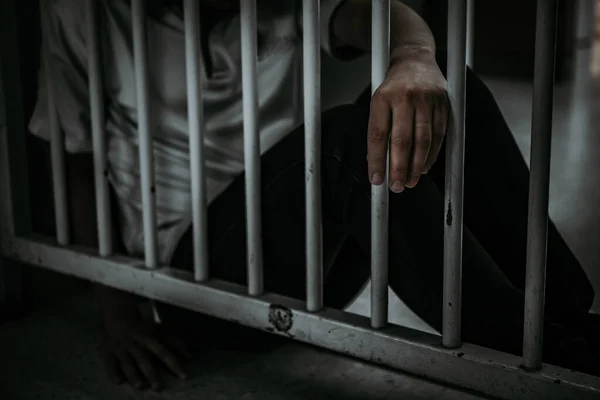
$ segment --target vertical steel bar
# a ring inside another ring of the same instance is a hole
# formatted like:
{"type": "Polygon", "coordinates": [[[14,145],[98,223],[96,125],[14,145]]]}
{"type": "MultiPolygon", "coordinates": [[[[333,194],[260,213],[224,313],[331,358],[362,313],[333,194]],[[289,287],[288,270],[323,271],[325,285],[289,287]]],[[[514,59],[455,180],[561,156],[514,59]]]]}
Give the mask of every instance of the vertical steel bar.
{"type": "MultiPolygon", "coordinates": [[[[51,159],[53,188],[57,242],[62,245],[66,245],[70,243],[68,204],[66,174],[66,168],[64,143],[64,133],[60,127],[55,102],[54,78],[52,72],[53,66],[51,60],[51,53],[45,40],[44,39],[42,44],[43,58],[43,62],[48,100],[48,108],[49,128],[51,136],[51,159]]],[[[43,0],[40,3],[40,10],[43,36],[47,38],[51,33],[50,16],[48,5],[49,1],[43,0]]]]}
{"type": "Polygon", "coordinates": [[[460,347],[461,341],[462,246],[463,236],[463,188],[464,158],[466,75],[466,54],[467,0],[454,0],[449,2],[448,21],[448,51],[447,72],[449,97],[452,111],[446,145],[445,210],[444,262],[443,309],[443,345],[449,348],[460,347]]]}
{"type": "Polygon", "coordinates": [[[201,41],[200,18],[200,3],[196,0],[185,0],[184,7],[186,58],[187,91],[188,107],[188,118],[190,141],[190,160],[194,240],[194,262],[195,280],[204,281],[209,278],[206,198],[206,185],[205,162],[203,154],[204,142],[204,123],[202,89],[201,41]]]}
{"type": "Polygon", "coordinates": [[[543,327],[545,292],[546,260],[547,229],[549,198],[550,166],[554,79],[555,75],[555,60],[558,0],[538,0],[537,7],[535,52],[535,69],[533,92],[530,167],[529,201],[525,301],[524,333],[523,342],[523,367],[532,370],[540,369],[542,365],[543,327]]]}
{"type": "Polygon", "coordinates": [[[244,137],[246,204],[247,246],[248,290],[249,294],[255,296],[263,293],[263,260],[262,243],[260,181],[260,145],[258,113],[257,52],[257,19],[256,0],[240,0],[241,32],[242,67],[243,98],[244,137]]]}
{"type": "Polygon", "coordinates": [[[146,268],[158,268],[156,216],[155,184],[153,154],[153,145],[150,127],[150,102],[148,89],[149,83],[149,77],[147,51],[146,9],[144,0],[132,0],[131,6],[132,10],[133,40],[137,104],[140,165],[143,211],[145,258],[146,268]]]}
{"type": "Polygon", "coordinates": [[[474,68],[474,29],[475,7],[475,0],[467,0],[467,37],[466,41],[467,51],[466,62],[469,67],[474,68]]]}
{"type": "Polygon", "coordinates": [[[304,99],[305,153],[306,196],[306,234],[307,284],[307,311],[319,311],[323,306],[323,269],[322,246],[321,179],[321,97],[320,62],[320,13],[319,0],[303,0],[303,47],[304,99]]]}
{"type": "Polygon", "coordinates": [[[87,0],[87,8],[86,19],[87,31],[89,94],[90,98],[91,122],[93,145],[94,171],[96,194],[97,222],[99,254],[104,257],[113,253],[112,222],[110,206],[107,160],[106,135],[104,133],[104,104],[101,57],[101,51],[99,35],[99,27],[98,7],[99,3],[95,0],[87,0]]]}
{"type": "MultiPolygon", "coordinates": [[[[371,324],[373,328],[382,328],[388,323],[388,204],[389,188],[387,166],[384,182],[381,186],[372,186],[371,248],[371,324]]],[[[372,94],[379,87],[385,78],[389,64],[390,42],[390,0],[373,0],[372,5],[372,59],[371,76],[372,94]]]]}

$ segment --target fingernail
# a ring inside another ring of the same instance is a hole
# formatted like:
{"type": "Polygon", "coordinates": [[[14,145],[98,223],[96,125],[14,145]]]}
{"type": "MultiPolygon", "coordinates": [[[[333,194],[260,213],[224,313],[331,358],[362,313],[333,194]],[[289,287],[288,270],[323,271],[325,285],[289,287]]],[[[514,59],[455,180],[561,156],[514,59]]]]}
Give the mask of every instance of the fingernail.
{"type": "Polygon", "coordinates": [[[403,191],[403,186],[400,181],[396,181],[392,184],[391,189],[392,191],[396,193],[399,193],[403,191]]]}
{"type": "Polygon", "coordinates": [[[409,188],[413,188],[417,185],[418,181],[418,179],[416,178],[412,178],[407,182],[405,186],[409,188]]]}
{"type": "Polygon", "coordinates": [[[373,173],[371,177],[371,183],[375,185],[379,185],[379,184],[383,183],[383,179],[381,174],[376,172],[377,173],[373,173]]]}

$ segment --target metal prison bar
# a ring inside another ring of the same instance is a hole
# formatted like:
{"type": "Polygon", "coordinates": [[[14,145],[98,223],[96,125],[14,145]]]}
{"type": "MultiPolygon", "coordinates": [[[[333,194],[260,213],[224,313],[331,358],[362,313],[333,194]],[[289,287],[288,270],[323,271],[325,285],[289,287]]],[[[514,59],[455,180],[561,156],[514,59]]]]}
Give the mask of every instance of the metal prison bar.
{"type": "MultiPolygon", "coordinates": [[[[443,337],[388,324],[387,186],[373,187],[372,213],[372,320],[341,311],[323,308],[323,283],[320,193],[320,99],[319,0],[303,0],[304,80],[306,152],[306,176],[307,302],[263,292],[259,184],[260,174],[257,105],[256,1],[240,0],[243,71],[248,260],[248,287],[208,279],[206,212],[203,157],[203,120],[200,59],[199,5],[196,0],[185,0],[184,5],[194,235],[195,267],[193,275],[158,265],[156,245],[156,228],[149,96],[144,1],[132,0],[134,44],[144,211],[145,261],[113,254],[106,173],[106,144],[101,134],[103,117],[99,27],[96,0],[87,0],[90,100],[98,215],[99,253],[69,245],[63,139],[54,110],[52,82],[48,79],[57,240],[33,234],[22,235],[18,225],[27,223],[26,193],[18,179],[26,161],[7,149],[24,147],[23,120],[3,113],[0,128],[0,198],[4,224],[0,226],[1,252],[9,258],[136,293],[149,298],[213,315],[422,376],[503,399],[597,399],[600,395],[600,379],[541,363],[545,255],[557,0],[538,0],[531,167],[530,209],[523,358],[461,342],[461,315],[462,211],[463,191],[467,0],[450,0],[448,23],[448,85],[453,114],[447,140],[446,215],[452,222],[445,225],[443,337]]],[[[384,80],[389,54],[390,0],[372,1],[372,85],[374,90],[384,80]]],[[[0,61],[5,102],[18,91],[5,83],[19,75],[15,45],[8,46],[15,54],[2,54],[0,61]]],[[[16,36],[14,0],[1,1],[0,40],[11,40],[16,36]]],[[[46,50],[44,60],[47,72],[52,66],[46,50]]],[[[42,16],[47,16],[47,1],[42,0],[42,16]]],[[[43,18],[44,29],[48,29],[47,18],[43,18]]]]}

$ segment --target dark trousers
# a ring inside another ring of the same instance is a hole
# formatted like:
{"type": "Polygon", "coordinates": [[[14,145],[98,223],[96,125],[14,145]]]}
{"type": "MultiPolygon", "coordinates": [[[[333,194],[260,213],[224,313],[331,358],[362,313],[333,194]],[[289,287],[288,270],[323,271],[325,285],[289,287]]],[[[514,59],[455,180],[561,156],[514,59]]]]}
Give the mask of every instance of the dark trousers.
{"type": "MultiPolygon", "coordinates": [[[[469,70],[467,81],[463,272],[463,337],[465,341],[517,354],[521,352],[522,344],[529,172],[510,131],[491,93],[481,80],[469,70]]],[[[325,306],[343,308],[353,299],[369,279],[371,188],[366,175],[367,133],[370,93],[366,91],[355,104],[335,108],[322,113],[322,193],[325,266],[325,306]]],[[[437,330],[441,330],[442,306],[444,152],[433,170],[422,178],[418,185],[399,194],[390,193],[389,276],[391,288],[415,313],[437,330]]],[[[301,299],[305,298],[305,192],[303,128],[299,127],[262,157],[262,211],[265,287],[267,291],[301,299]]],[[[563,355],[587,352],[577,334],[569,329],[571,321],[589,312],[594,296],[592,287],[580,265],[554,225],[549,223],[545,347],[546,361],[569,366],[563,355]]],[[[208,208],[211,277],[246,285],[246,263],[244,177],[240,175],[227,190],[208,208]]],[[[192,235],[190,230],[180,242],[172,263],[173,267],[190,269],[193,258],[192,235]]]]}

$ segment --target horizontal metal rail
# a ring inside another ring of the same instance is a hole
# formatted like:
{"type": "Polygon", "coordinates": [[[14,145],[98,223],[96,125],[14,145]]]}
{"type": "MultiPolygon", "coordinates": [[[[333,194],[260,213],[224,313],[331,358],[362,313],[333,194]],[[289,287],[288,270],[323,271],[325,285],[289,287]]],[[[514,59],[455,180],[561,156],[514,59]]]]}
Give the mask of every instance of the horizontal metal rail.
{"type": "Polygon", "coordinates": [[[383,330],[372,330],[369,318],[327,308],[315,313],[305,311],[305,302],[268,293],[257,297],[248,295],[246,287],[221,281],[195,282],[193,274],[166,268],[147,270],[142,260],[119,256],[99,257],[82,248],[71,247],[59,248],[54,241],[40,237],[30,239],[13,238],[3,241],[2,252],[13,259],[134,293],[153,299],[222,318],[226,315],[228,320],[291,338],[454,386],[468,388],[495,398],[518,400],[542,399],[547,400],[597,400],[600,395],[600,379],[549,365],[539,372],[526,372],[520,367],[522,358],[464,343],[460,349],[453,350],[442,348],[438,336],[390,324],[383,330]]]}

